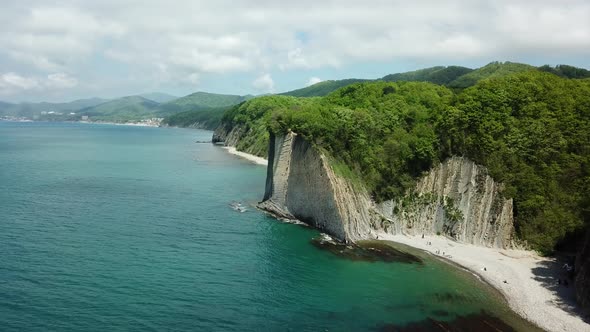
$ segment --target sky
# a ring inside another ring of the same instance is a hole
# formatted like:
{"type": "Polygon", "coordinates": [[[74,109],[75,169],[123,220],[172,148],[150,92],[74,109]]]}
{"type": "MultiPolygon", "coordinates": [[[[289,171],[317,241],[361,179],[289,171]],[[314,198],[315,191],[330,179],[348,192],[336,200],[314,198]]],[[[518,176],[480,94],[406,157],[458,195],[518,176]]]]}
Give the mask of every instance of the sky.
{"type": "Polygon", "coordinates": [[[287,91],[330,79],[357,78],[378,78],[388,74],[439,65],[457,65],[480,67],[492,61],[512,61],[540,65],[569,64],[590,69],[590,0],[545,0],[445,1],[437,0],[335,1],[301,0],[295,1],[157,0],[14,1],[0,0],[0,100],[13,102],[28,101],[67,101],[95,96],[109,98],[158,91],[180,96],[197,91],[238,94],[261,94],[287,91]]]}

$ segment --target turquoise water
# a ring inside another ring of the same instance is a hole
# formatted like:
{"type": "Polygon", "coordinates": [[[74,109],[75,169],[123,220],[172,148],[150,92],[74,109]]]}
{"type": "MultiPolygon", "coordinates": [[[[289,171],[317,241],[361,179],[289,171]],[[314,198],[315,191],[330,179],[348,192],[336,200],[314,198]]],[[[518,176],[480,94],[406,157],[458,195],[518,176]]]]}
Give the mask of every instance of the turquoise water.
{"type": "Polygon", "coordinates": [[[81,124],[0,122],[0,331],[354,331],[377,330],[385,324],[402,325],[430,318],[450,320],[459,315],[478,313],[483,309],[495,316],[520,324],[497,297],[468,274],[424,256],[424,264],[386,263],[347,260],[315,247],[309,241],[320,233],[308,228],[279,222],[252,208],[242,214],[228,207],[233,200],[253,204],[262,196],[266,169],[228,154],[218,147],[193,141],[210,139],[209,131],[81,124]]]}

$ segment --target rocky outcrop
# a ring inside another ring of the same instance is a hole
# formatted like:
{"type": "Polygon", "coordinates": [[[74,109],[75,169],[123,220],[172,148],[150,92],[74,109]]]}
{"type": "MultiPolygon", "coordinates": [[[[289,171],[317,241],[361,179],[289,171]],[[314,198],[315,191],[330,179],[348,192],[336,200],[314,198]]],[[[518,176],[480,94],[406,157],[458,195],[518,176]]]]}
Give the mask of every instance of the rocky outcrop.
{"type": "Polygon", "coordinates": [[[343,241],[350,242],[366,238],[370,231],[370,201],[367,195],[357,193],[347,181],[336,175],[329,165],[327,158],[302,138],[293,133],[280,137],[275,137],[271,134],[270,140],[268,173],[264,200],[259,204],[260,208],[282,218],[297,219],[318,228],[343,241]]]}
{"type": "Polygon", "coordinates": [[[230,127],[221,125],[214,132],[212,138],[212,143],[222,143],[226,146],[236,146],[245,133],[245,129],[240,126],[236,126],[230,127]]]}
{"type": "Polygon", "coordinates": [[[266,188],[264,198],[259,207],[282,218],[297,219],[316,227],[337,238],[347,242],[371,238],[378,232],[397,234],[439,234],[448,236],[458,241],[491,247],[509,248],[513,246],[513,236],[512,201],[501,197],[501,187],[487,173],[485,168],[463,158],[452,158],[439,165],[419,180],[414,190],[401,199],[375,204],[364,188],[355,187],[347,180],[334,172],[326,156],[294,132],[277,138],[271,133],[266,188]]]}
{"type": "Polygon", "coordinates": [[[233,125],[224,123],[215,130],[212,137],[212,142],[215,144],[222,144],[229,147],[235,147],[238,151],[261,157],[266,158],[268,151],[268,131],[249,127],[244,124],[233,125]]]}
{"type": "Polygon", "coordinates": [[[465,158],[453,157],[440,164],[419,180],[414,191],[401,199],[377,204],[376,208],[379,213],[387,219],[381,226],[389,233],[401,233],[413,235],[427,234],[443,234],[459,241],[483,246],[505,248],[514,246],[513,239],[513,210],[512,200],[503,198],[501,194],[502,186],[494,181],[487,173],[486,169],[465,158]]]}
{"type": "Polygon", "coordinates": [[[585,240],[580,249],[576,258],[575,269],[575,279],[576,295],[578,303],[583,307],[590,310],[590,230],[587,232],[585,240]]]}

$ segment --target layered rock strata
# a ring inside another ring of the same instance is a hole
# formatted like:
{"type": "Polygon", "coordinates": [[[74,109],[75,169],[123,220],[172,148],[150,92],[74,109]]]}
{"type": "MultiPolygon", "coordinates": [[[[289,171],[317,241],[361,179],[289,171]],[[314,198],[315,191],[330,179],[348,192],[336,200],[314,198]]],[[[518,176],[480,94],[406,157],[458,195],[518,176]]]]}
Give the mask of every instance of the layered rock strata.
{"type": "Polygon", "coordinates": [[[334,172],[325,154],[294,133],[289,133],[283,136],[275,136],[271,133],[266,188],[264,198],[259,207],[281,218],[297,219],[316,227],[345,242],[371,238],[380,231],[396,234],[420,235],[441,234],[462,242],[491,247],[508,248],[513,246],[513,224],[512,201],[501,196],[501,186],[488,175],[486,169],[464,158],[454,157],[442,163],[420,178],[414,190],[399,200],[374,203],[365,189],[353,187],[352,183],[334,172]]]}

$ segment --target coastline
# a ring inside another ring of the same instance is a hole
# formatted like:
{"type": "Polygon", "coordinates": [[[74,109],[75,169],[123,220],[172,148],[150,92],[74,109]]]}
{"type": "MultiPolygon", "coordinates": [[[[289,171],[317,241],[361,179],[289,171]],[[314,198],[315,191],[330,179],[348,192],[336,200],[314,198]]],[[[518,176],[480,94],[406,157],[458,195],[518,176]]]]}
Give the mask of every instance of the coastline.
{"type": "Polygon", "coordinates": [[[250,161],[258,165],[268,166],[268,160],[264,158],[260,157],[254,155],[239,151],[234,147],[232,146],[224,146],[223,149],[227,150],[229,153],[240,157],[250,161]]]}
{"type": "Polygon", "coordinates": [[[548,331],[582,331],[590,329],[590,325],[582,320],[582,313],[576,310],[573,283],[568,287],[561,285],[557,285],[557,278],[563,278],[561,266],[552,258],[541,257],[532,251],[518,250],[510,250],[482,247],[456,242],[441,236],[434,236],[416,237],[379,233],[379,239],[399,243],[423,250],[435,256],[456,264],[466,269],[499,291],[503,295],[511,309],[525,319],[548,331]]]}
{"type": "Polygon", "coordinates": [[[132,122],[122,123],[112,122],[92,121],[70,121],[75,123],[96,124],[111,125],[126,126],[147,127],[160,127],[159,124],[154,124],[138,122],[132,122]]]}
{"type": "MultiPolygon", "coordinates": [[[[584,320],[584,314],[576,305],[573,281],[569,286],[558,284],[558,278],[565,279],[565,273],[560,263],[554,258],[542,257],[533,251],[521,250],[507,250],[496,248],[483,247],[454,241],[443,236],[427,236],[423,238],[419,236],[394,235],[383,233],[376,233],[378,240],[391,241],[422,250],[458,268],[464,269],[495,289],[503,296],[511,310],[526,320],[546,331],[590,331],[590,324],[584,320]]],[[[239,151],[234,146],[225,146],[228,152],[260,165],[267,165],[268,161],[263,158],[239,151]]]]}

